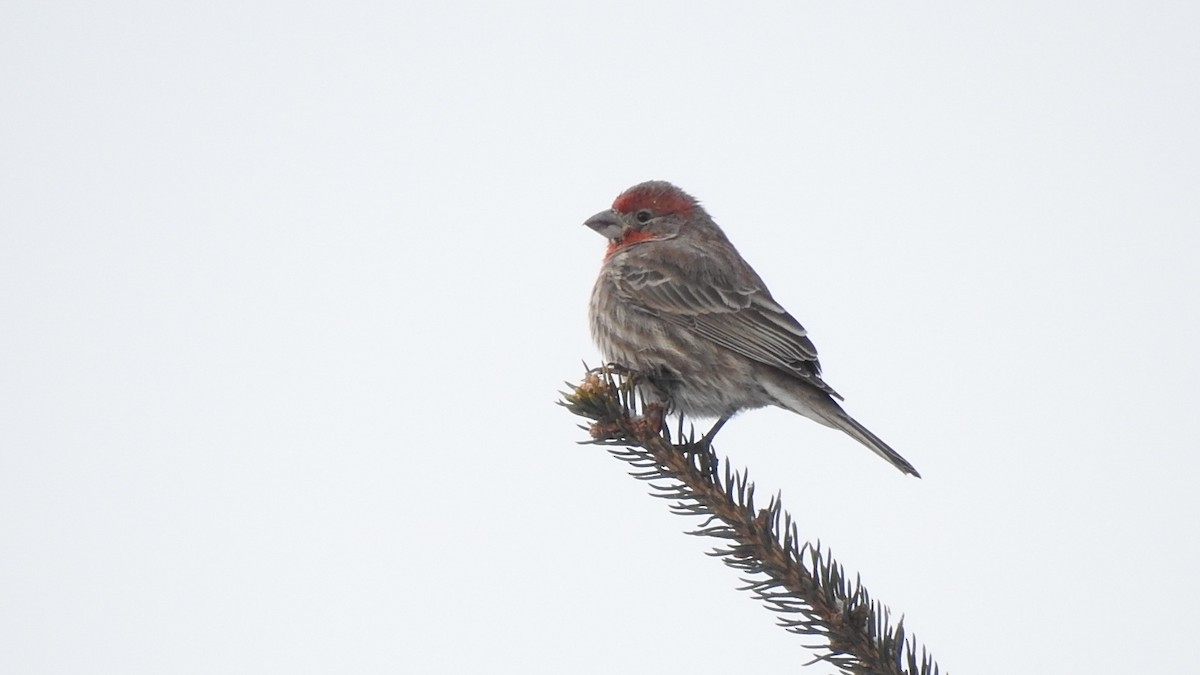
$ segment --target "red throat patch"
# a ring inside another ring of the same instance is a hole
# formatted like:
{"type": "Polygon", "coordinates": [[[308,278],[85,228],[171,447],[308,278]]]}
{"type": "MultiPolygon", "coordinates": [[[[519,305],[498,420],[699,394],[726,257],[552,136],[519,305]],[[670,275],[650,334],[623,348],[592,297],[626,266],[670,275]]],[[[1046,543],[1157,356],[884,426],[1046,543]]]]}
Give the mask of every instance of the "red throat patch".
{"type": "Polygon", "coordinates": [[[634,245],[647,241],[659,240],[661,238],[652,233],[640,231],[630,231],[621,239],[617,241],[611,241],[606,251],[605,260],[619,252],[634,245]]]}

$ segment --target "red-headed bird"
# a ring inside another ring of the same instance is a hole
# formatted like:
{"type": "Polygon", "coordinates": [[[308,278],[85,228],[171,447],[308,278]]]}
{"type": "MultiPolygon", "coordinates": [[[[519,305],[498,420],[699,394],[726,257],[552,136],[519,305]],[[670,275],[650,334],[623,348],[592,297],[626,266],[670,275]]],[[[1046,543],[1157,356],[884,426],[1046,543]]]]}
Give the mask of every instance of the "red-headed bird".
{"type": "Polygon", "coordinates": [[[611,208],[594,215],[584,223],[610,241],[590,301],[589,313],[592,336],[606,360],[641,373],[652,384],[646,398],[664,402],[669,409],[687,415],[718,418],[706,441],[736,412],[775,405],[846,433],[905,473],[920,477],[915,468],[892,448],[844,411],[837,401],[843,398],[822,380],[817,352],[804,327],[773,299],[766,286],[696,199],[668,182],[652,181],[633,186],[617,197],[611,208]]]}

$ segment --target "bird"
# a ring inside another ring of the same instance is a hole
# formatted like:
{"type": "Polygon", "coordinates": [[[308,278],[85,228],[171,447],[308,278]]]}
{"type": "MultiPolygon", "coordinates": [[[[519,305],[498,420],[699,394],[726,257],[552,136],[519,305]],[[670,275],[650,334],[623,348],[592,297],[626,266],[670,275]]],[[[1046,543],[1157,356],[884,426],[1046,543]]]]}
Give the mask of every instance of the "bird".
{"type": "Polygon", "coordinates": [[[921,477],[911,463],[845,411],[839,403],[844,398],[823,380],[817,351],[805,328],[775,300],[756,271],[747,263],[699,201],[670,182],[656,180],[635,184],[616,197],[611,207],[588,218],[584,224],[609,240],[589,302],[590,333],[606,361],[639,373],[650,386],[642,388],[644,397],[682,415],[718,419],[701,441],[707,443],[729,419],[740,412],[774,405],[848,434],[905,474],[921,477]]]}

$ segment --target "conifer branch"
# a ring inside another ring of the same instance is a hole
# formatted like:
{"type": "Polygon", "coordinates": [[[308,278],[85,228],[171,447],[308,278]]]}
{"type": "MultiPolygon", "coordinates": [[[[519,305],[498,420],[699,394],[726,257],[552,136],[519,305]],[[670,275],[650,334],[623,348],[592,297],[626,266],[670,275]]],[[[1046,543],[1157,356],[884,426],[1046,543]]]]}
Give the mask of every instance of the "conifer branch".
{"type": "Polygon", "coordinates": [[[661,405],[640,403],[636,391],[636,375],[614,366],[590,370],[581,384],[564,393],[561,403],[575,414],[593,421],[586,429],[593,439],[585,442],[607,446],[613,455],[633,466],[632,476],[649,483],[653,496],[671,500],[670,509],[680,515],[705,517],[704,523],[688,534],[720,538],[723,543],[710,553],[743,574],[743,588],[780,615],[779,624],[792,633],[818,638],[806,645],[818,654],[807,664],[826,662],[851,675],[938,675],[939,669],[930,655],[905,633],[903,618],[893,627],[889,610],[871,597],[858,578],[848,579],[844,568],[817,544],[801,542],[795,521],[783,508],[779,496],[773,496],[763,508],[755,507],[755,488],[746,471],[733,471],[727,464],[722,468],[712,448],[696,441],[693,433],[683,440],[683,419],[679,423],[676,443],[672,443],[661,405]]]}

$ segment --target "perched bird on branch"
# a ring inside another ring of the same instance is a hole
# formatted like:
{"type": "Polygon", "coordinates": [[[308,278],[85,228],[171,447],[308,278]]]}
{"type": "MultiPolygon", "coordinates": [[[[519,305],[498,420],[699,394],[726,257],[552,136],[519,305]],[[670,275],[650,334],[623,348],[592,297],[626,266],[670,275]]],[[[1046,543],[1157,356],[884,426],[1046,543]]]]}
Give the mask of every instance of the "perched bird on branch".
{"type": "Polygon", "coordinates": [[[787,409],[850,435],[905,473],[920,477],[915,468],[891,447],[844,411],[837,401],[843,398],[822,379],[816,350],[804,327],[773,299],[767,287],[697,200],[669,182],[651,181],[633,186],[617,197],[611,208],[590,217],[585,224],[610,241],[591,297],[589,310],[592,335],[606,360],[634,370],[651,383],[643,394],[682,414],[718,419],[704,439],[706,443],[738,411],[772,405],[787,409]]]}

